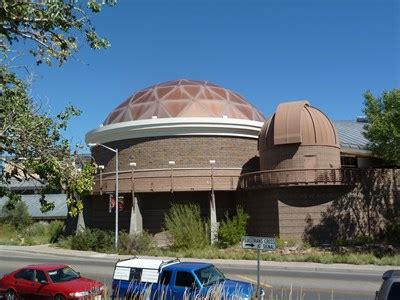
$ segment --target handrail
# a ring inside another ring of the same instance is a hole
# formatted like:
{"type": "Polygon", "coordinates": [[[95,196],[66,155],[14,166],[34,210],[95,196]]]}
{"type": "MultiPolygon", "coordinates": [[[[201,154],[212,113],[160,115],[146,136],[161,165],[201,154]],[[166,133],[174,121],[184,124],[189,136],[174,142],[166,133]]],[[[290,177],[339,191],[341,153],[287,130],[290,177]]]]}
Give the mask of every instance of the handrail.
{"type": "Polygon", "coordinates": [[[358,173],[356,169],[322,168],[316,168],[314,169],[291,169],[271,170],[242,174],[239,179],[239,186],[241,189],[264,188],[280,186],[301,185],[313,185],[332,184],[351,185],[356,183],[358,173]]]}

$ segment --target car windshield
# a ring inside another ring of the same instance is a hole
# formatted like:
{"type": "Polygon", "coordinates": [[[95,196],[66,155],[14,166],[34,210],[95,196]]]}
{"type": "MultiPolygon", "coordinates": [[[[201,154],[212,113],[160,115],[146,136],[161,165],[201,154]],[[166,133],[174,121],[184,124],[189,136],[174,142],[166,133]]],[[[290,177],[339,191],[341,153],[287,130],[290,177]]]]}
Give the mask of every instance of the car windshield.
{"type": "Polygon", "coordinates": [[[66,267],[62,268],[50,271],[48,273],[51,279],[54,283],[69,281],[76,279],[80,277],[80,275],[71,268],[69,267],[66,267]]]}
{"type": "Polygon", "coordinates": [[[194,271],[199,280],[203,285],[208,285],[216,283],[224,280],[226,278],[225,277],[222,272],[217,269],[217,268],[213,266],[210,266],[205,268],[194,271]]]}

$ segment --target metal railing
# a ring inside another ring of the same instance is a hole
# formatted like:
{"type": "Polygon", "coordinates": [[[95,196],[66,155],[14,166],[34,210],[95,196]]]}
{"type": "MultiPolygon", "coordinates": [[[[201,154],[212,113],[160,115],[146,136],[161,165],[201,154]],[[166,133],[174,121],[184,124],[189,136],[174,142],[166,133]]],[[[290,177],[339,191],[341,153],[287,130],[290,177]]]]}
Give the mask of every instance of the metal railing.
{"type": "Polygon", "coordinates": [[[286,186],[315,185],[354,185],[357,180],[357,169],[331,169],[293,169],[271,170],[242,174],[239,179],[239,187],[242,189],[247,189],[266,188],[286,186]]]}

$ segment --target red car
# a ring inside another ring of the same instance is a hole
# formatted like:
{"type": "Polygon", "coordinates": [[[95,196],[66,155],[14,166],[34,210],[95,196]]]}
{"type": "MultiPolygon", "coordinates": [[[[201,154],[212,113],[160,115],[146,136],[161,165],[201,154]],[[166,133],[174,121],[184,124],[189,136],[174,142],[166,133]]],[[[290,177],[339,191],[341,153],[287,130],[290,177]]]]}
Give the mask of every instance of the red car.
{"type": "Polygon", "coordinates": [[[37,265],[29,265],[4,276],[0,281],[0,296],[7,300],[26,299],[48,299],[55,300],[78,299],[87,299],[98,300],[105,299],[105,286],[100,282],[82,277],[68,265],[58,264],[41,264],[37,265]]]}

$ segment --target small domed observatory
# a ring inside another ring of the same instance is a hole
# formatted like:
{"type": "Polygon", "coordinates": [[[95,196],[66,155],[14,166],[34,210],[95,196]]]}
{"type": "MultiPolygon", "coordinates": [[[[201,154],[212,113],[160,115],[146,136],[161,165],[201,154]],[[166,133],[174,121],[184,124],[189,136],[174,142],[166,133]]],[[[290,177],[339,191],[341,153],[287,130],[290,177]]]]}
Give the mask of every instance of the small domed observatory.
{"type": "Polygon", "coordinates": [[[348,187],[353,183],[351,175],[341,168],[340,155],[340,146],[337,132],[331,120],[322,112],[316,108],[311,106],[308,101],[297,101],[279,104],[275,112],[264,124],[260,132],[258,143],[260,166],[260,172],[247,173],[241,176],[240,184],[241,188],[250,192],[247,206],[250,211],[257,206],[259,211],[264,204],[264,218],[270,221],[263,221],[259,218],[253,218],[250,225],[258,234],[258,228],[266,227],[270,228],[270,234],[285,236],[299,237],[303,234],[305,226],[305,220],[308,215],[315,220],[319,221],[321,211],[326,208],[324,204],[348,192],[348,187]]]}
{"type": "Polygon", "coordinates": [[[298,184],[322,181],[336,182],[338,178],[332,177],[329,175],[335,175],[335,172],[327,174],[326,171],[333,170],[341,168],[340,159],[340,149],[338,137],[336,130],[333,124],[326,115],[319,110],[311,106],[308,101],[299,101],[279,104],[277,108],[276,113],[266,121],[260,133],[259,142],[260,166],[260,171],[273,171],[277,176],[270,177],[272,181],[269,183],[292,184],[298,184]],[[285,175],[281,175],[284,171],[285,175]]]}

